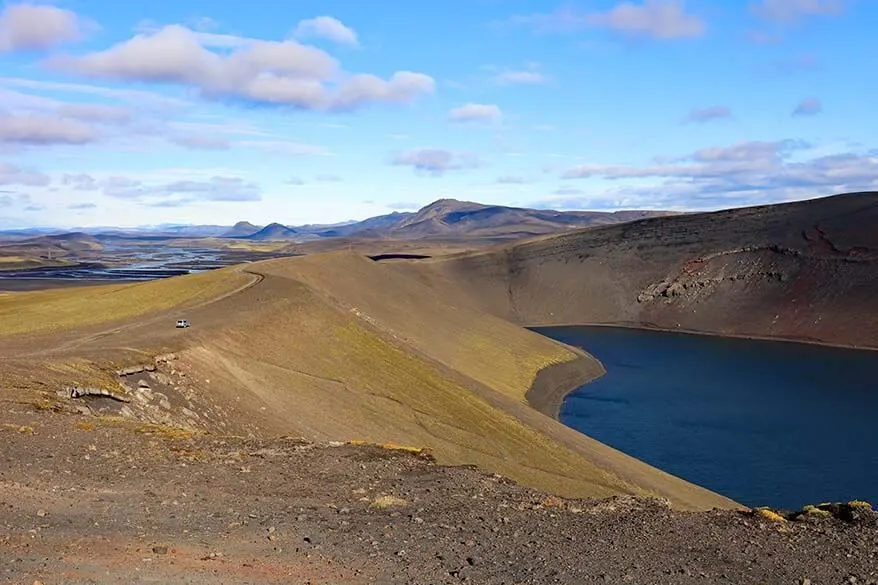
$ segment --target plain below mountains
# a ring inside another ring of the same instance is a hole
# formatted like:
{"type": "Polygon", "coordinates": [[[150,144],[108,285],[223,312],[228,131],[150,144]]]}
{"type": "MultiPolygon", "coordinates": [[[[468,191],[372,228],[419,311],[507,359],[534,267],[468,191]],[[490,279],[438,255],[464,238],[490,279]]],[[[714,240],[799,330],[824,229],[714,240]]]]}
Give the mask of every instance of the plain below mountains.
{"type": "Polygon", "coordinates": [[[410,240],[414,239],[451,238],[455,239],[468,238],[509,239],[550,234],[578,228],[606,225],[669,214],[669,212],[636,210],[611,212],[542,210],[492,205],[448,199],[441,199],[415,212],[397,212],[360,221],[330,226],[307,226],[287,227],[276,223],[264,228],[245,222],[239,222],[221,237],[268,241],[302,239],[308,236],[323,238],[343,237],[410,240]]]}

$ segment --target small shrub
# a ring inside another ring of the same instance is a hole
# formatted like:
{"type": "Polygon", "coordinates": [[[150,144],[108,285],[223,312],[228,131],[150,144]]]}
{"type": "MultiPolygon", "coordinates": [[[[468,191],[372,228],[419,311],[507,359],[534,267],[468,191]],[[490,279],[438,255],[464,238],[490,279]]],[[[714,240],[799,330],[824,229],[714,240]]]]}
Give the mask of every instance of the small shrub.
{"type": "Polygon", "coordinates": [[[853,508],[864,509],[870,511],[874,510],[872,506],[869,502],[861,500],[854,500],[849,502],[849,505],[853,508]]]}
{"type": "Polygon", "coordinates": [[[409,503],[405,500],[391,495],[383,495],[376,498],[370,503],[370,507],[381,509],[386,509],[392,507],[404,507],[409,503]]]}
{"type": "Polygon", "coordinates": [[[83,422],[79,422],[74,424],[74,428],[85,431],[93,431],[95,427],[94,426],[94,425],[89,423],[83,422]]]}
{"type": "Polygon", "coordinates": [[[560,498],[553,496],[547,496],[541,500],[540,505],[545,508],[562,508],[565,506],[565,502],[560,498]]]}
{"type": "Polygon", "coordinates": [[[401,451],[418,455],[424,453],[426,450],[422,448],[400,445],[392,443],[378,443],[361,440],[352,440],[347,443],[353,446],[363,446],[374,447],[386,450],[397,451],[401,451]]]}
{"type": "Polygon", "coordinates": [[[779,523],[786,522],[785,518],[776,512],[769,509],[765,507],[755,509],[756,514],[766,521],[779,523]]]}
{"type": "Polygon", "coordinates": [[[810,505],[806,505],[802,510],[803,514],[815,517],[823,518],[827,518],[831,516],[830,512],[826,510],[818,508],[817,506],[810,505]]]}
{"type": "Polygon", "coordinates": [[[58,406],[54,404],[48,400],[44,399],[40,399],[33,403],[34,408],[39,411],[43,411],[58,410],[58,406]]]}
{"type": "Polygon", "coordinates": [[[123,417],[111,415],[99,415],[95,418],[104,423],[114,424],[121,425],[127,424],[131,422],[130,420],[123,417]]]}

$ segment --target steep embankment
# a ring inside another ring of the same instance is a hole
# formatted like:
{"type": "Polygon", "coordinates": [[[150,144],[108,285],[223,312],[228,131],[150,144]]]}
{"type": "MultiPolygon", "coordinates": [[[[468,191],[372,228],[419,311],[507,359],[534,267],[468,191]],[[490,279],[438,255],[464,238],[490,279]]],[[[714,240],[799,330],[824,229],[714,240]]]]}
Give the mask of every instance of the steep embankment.
{"type": "Polygon", "coordinates": [[[568,233],[484,252],[397,266],[398,270],[417,274],[423,281],[452,290],[460,286],[466,297],[486,310],[519,324],[540,325],[601,323],[637,325],[734,335],[788,338],[878,348],[878,240],[878,193],[861,193],[795,203],[653,219],[568,233]]]}
{"type": "Polygon", "coordinates": [[[453,304],[435,291],[389,267],[354,254],[334,253],[261,263],[253,268],[266,276],[262,284],[211,309],[230,316],[225,326],[200,337],[200,345],[183,354],[200,376],[209,377],[211,393],[222,392],[235,397],[237,408],[261,419],[264,430],[321,439],[384,441],[430,447],[441,463],[472,464],[553,493],[591,497],[622,493],[651,493],[669,497],[681,508],[728,507],[731,502],[670,476],[581,435],[530,408],[524,398],[540,370],[554,363],[569,363],[582,381],[601,372],[599,365],[582,355],[465,304],[453,304]]]}
{"type": "MultiPolygon", "coordinates": [[[[29,354],[15,338],[0,339],[8,388],[14,390],[39,374],[38,384],[27,387],[49,399],[61,384],[111,386],[114,392],[137,393],[118,385],[126,379],[89,374],[96,365],[109,372],[167,351],[176,351],[180,360],[150,379],[150,397],[162,393],[149,414],[159,420],[178,418],[217,432],[265,435],[298,435],[321,440],[363,440],[429,447],[441,463],[478,465],[483,470],[499,473],[532,487],[567,496],[598,497],[620,494],[653,494],[669,498],[680,508],[698,509],[734,506],[730,501],[664,473],[583,436],[529,407],[524,397],[540,371],[551,364],[565,363],[579,382],[600,373],[600,365],[581,354],[444,295],[388,266],[348,252],[259,262],[246,267],[263,278],[257,283],[211,303],[190,304],[184,316],[194,323],[190,330],[173,329],[179,308],[120,324],[115,321],[83,337],[28,336],[29,354]],[[211,402],[211,417],[193,411],[205,400],[211,402]],[[228,426],[212,427],[208,420],[229,420],[228,426]],[[19,367],[27,376],[8,375],[19,367]]],[[[91,293],[88,310],[100,315],[116,295],[107,287],[105,295],[91,293]]],[[[192,277],[180,277],[142,287],[179,287],[192,277]]],[[[50,314],[34,313],[35,327],[53,318],[50,314]]]]}

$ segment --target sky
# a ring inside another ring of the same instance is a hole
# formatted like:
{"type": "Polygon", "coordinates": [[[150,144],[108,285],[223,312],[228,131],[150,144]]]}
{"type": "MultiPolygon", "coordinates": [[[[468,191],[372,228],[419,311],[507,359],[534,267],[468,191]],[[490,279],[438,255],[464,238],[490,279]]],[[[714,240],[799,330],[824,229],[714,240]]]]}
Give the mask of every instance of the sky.
{"type": "Polygon", "coordinates": [[[338,222],[415,209],[441,198],[537,208],[601,210],[632,209],[705,210],[805,199],[843,192],[878,189],[878,75],[870,72],[878,53],[878,0],[418,0],[168,1],[63,0],[27,3],[0,1],[0,227],[77,227],[280,222],[289,225],[338,222]]]}

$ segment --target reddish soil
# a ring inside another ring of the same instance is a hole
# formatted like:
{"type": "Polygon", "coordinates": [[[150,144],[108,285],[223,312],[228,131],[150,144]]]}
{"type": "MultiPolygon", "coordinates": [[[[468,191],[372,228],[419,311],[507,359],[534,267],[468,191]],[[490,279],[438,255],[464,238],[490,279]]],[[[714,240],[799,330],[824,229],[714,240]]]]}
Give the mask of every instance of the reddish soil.
{"type": "Polygon", "coordinates": [[[674,512],[660,502],[623,497],[601,501],[563,500],[520,487],[507,480],[468,468],[438,466],[426,455],[366,446],[315,444],[288,438],[260,441],[205,435],[188,438],[161,427],[145,427],[5,403],[0,424],[0,574],[5,582],[30,584],[185,583],[200,585],[227,583],[484,583],[488,584],[561,583],[878,583],[878,514],[862,509],[846,521],[835,518],[774,522],[747,511],[674,512]]]}

